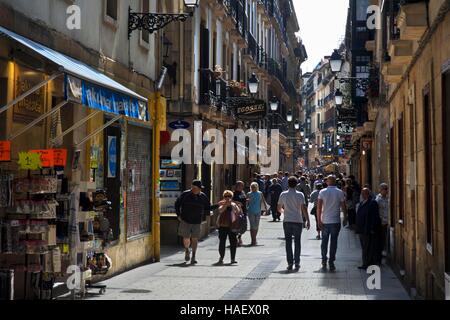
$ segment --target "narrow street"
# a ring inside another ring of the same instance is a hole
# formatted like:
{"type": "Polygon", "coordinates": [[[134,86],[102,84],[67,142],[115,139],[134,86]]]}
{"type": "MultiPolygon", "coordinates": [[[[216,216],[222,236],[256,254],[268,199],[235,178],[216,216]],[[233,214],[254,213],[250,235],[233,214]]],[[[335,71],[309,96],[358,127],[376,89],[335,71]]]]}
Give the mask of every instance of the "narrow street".
{"type": "MultiPolygon", "coordinates": [[[[305,299],[318,300],[409,300],[408,295],[390,268],[383,266],[381,280],[381,290],[368,290],[366,286],[367,275],[356,268],[360,263],[360,244],[355,234],[344,227],[340,235],[338,253],[336,264],[338,270],[334,273],[321,271],[320,248],[320,241],[315,240],[315,221],[310,231],[305,231],[302,236],[301,270],[297,273],[286,271],[285,251],[283,237],[282,223],[272,223],[270,217],[262,217],[258,247],[238,247],[237,256],[238,265],[217,267],[213,266],[218,260],[218,240],[217,233],[213,233],[204,241],[200,243],[197,260],[200,262],[195,266],[185,265],[183,250],[170,247],[162,247],[162,262],[144,266],[117,276],[102,283],[108,285],[105,296],[89,295],[89,299],[114,300],[301,300],[305,299]]],[[[249,235],[247,232],[243,238],[244,244],[249,242],[249,235]]],[[[229,259],[229,250],[227,249],[225,264],[229,259]]]]}

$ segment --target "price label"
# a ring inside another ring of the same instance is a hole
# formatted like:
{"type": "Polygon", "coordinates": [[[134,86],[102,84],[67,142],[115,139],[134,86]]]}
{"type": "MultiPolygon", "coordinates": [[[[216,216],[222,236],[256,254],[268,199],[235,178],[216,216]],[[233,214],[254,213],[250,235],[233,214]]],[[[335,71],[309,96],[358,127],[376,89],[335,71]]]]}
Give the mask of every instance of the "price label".
{"type": "Polygon", "coordinates": [[[25,170],[37,170],[42,168],[40,156],[41,155],[37,153],[27,152],[20,152],[19,155],[19,159],[18,164],[20,169],[25,170]]]}
{"type": "Polygon", "coordinates": [[[54,166],[63,167],[65,167],[67,162],[67,150],[65,149],[53,149],[53,160],[54,166]]]}
{"type": "Polygon", "coordinates": [[[50,168],[54,166],[53,159],[53,151],[51,150],[32,150],[29,152],[34,153],[36,153],[40,155],[41,164],[42,168],[50,168]]]}
{"type": "Polygon", "coordinates": [[[0,162],[7,161],[11,161],[11,142],[9,141],[0,141],[0,162]]]}

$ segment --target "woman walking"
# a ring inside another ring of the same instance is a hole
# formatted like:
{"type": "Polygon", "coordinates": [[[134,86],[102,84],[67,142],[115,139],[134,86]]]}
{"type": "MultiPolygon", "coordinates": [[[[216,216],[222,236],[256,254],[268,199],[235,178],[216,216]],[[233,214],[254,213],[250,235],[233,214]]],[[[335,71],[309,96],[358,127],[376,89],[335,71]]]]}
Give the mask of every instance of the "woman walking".
{"type": "Polygon", "coordinates": [[[256,237],[258,232],[261,215],[261,213],[263,210],[267,211],[267,205],[263,193],[259,191],[259,187],[257,183],[251,183],[251,192],[247,193],[248,204],[247,213],[249,220],[250,224],[251,240],[251,246],[256,246],[257,244],[256,237]]]}
{"type": "MultiPolygon", "coordinates": [[[[235,187],[234,195],[232,200],[240,207],[242,213],[247,217],[247,197],[245,192],[244,191],[245,184],[241,181],[237,181],[235,187]]],[[[242,228],[241,229],[238,235],[238,247],[243,245],[242,244],[242,236],[243,234],[246,230],[242,228]]]]}
{"type": "Polygon", "coordinates": [[[217,264],[222,266],[225,255],[226,247],[226,243],[227,237],[229,238],[231,259],[231,264],[235,264],[238,262],[235,260],[237,245],[237,236],[239,220],[239,215],[241,211],[240,207],[236,203],[232,201],[233,196],[233,192],[229,190],[226,190],[223,195],[224,199],[219,203],[219,215],[218,219],[217,224],[219,228],[219,250],[220,258],[217,264]]]}

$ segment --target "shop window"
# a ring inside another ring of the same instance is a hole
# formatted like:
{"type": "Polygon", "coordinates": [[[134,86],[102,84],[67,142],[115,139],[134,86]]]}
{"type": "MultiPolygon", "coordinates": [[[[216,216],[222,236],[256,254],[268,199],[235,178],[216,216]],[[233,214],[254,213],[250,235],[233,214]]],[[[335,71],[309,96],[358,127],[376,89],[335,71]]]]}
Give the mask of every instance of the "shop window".
{"type": "Polygon", "coordinates": [[[432,125],[431,121],[432,117],[432,111],[430,97],[430,89],[428,85],[424,90],[423,94],[424,136],[425,169],[425,177],[426,207],[425,211],[426,213],[426,234],[427,248],[430,252],[433,244],[433,239],[432,235],[433,229],[433,181],[432,176],[433,172],[432,141],[432,133],[431,135],[432,125]]]}

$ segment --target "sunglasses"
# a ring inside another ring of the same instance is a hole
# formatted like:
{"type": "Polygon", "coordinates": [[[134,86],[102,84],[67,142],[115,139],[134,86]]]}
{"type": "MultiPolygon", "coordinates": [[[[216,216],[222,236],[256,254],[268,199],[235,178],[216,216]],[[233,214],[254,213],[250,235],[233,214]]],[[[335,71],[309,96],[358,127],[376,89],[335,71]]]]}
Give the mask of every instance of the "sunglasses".
{"type": "Polygon", "coordinates": [[[226,196],[223,198],[233,198],[230,196],[226,196]]]}

